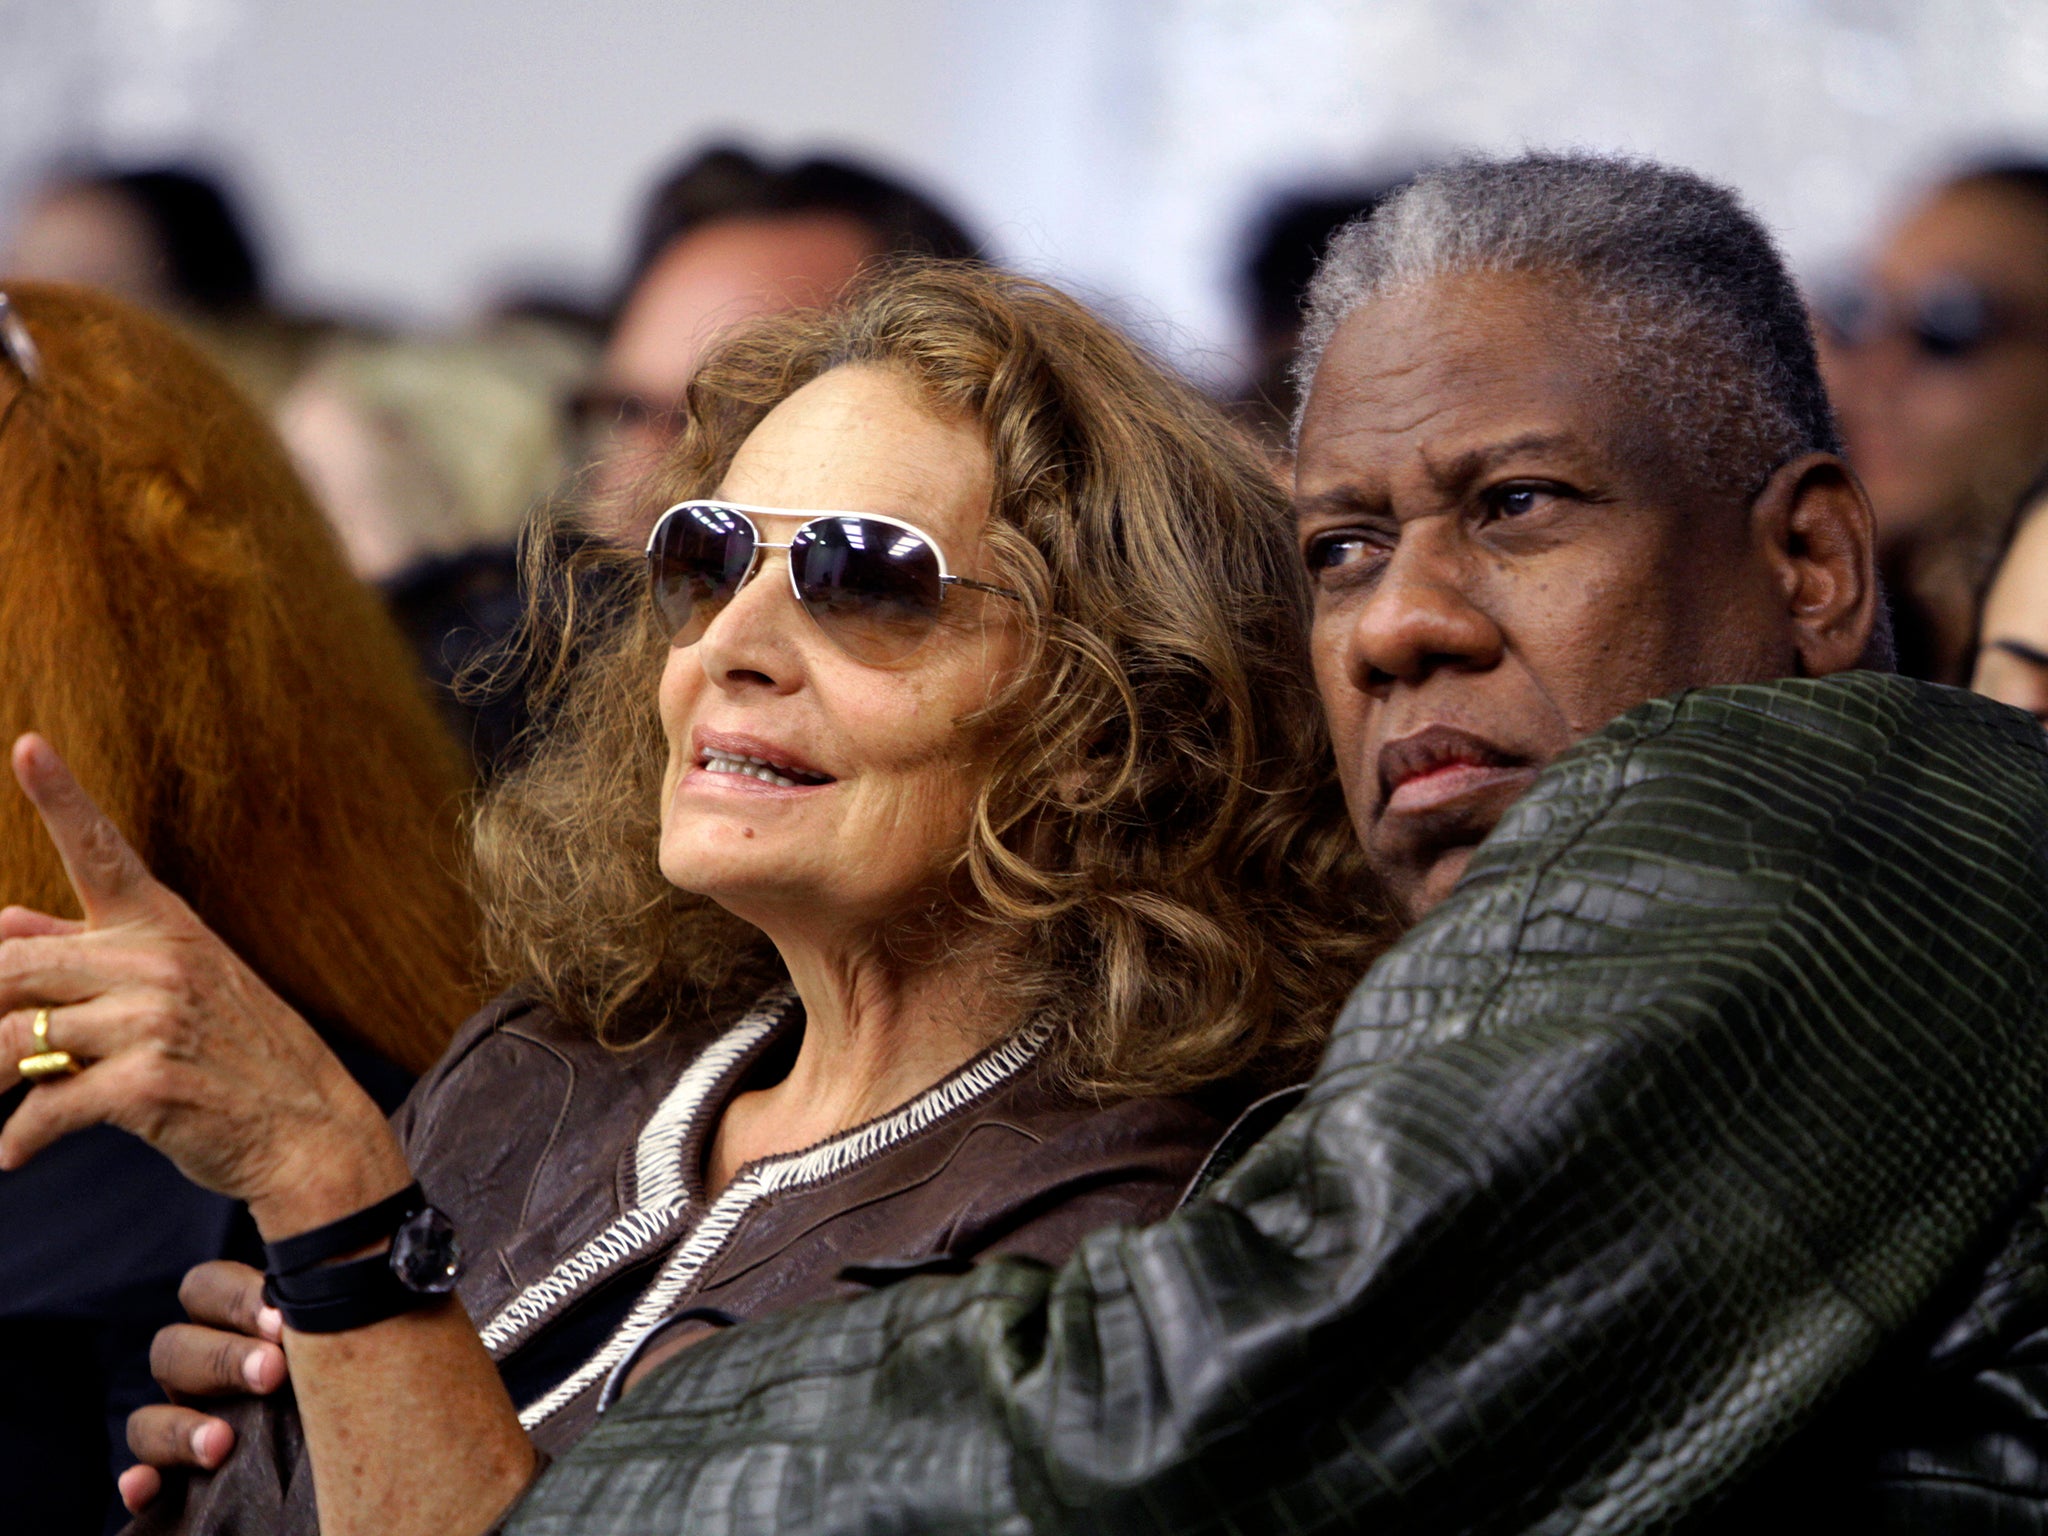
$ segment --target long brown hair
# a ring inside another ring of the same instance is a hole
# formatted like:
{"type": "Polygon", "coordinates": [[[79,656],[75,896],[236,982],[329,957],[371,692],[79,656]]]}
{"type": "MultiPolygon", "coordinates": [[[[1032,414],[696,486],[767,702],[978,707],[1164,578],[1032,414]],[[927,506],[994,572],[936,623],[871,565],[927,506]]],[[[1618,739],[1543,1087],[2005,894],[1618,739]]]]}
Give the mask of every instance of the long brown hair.
{"type": "MultiPolygon", "coordinates": [[[[742,441],[776,404],[833,367],[859,363],[901,369],[937,407],[981,422],[994,449],[993,578],[1025,594],[1035,654],[980,722],[999,745],[956,865],[962,929],[1000,954],[1006,1001],[1055,1026],[1060,1067],[1074,1087],[1115,1094],[1181,1091],[1226,1078],[1281,1079],[1306,1070],[1343,995],[1387,942],[1390,926],[1345,814],[1305,657],[1306,597],[1283,495],[1259,453],[1219,412],[1070,298],[1031,280],[961,266],[922,264],[888,270],[836,309],[772,319],[734,339],[703,365],[687,392],[687,427],[648,503],[714,492],[742,441]]],[[[533,760],[486,802],[476,840],[489,956],[505,979],[523,978],[555,1008],[615,1041],[707,1018],[777,971],[773,952],[759,932],[661,880],[655,857],[664,748],[654,698],[668,639],[642,600],[639,564],[624,551],[587,548],[568,580],[555,576],[555,723],[533,760]]]]}
{"type": "MultiPolygon", "coordinates": [[[[6,291],[42,356],[39,382],[0,364],[0,740],[32,728],[45,733],[154,870],[295,1006],[415,1071],[429,1065],[477,997],[470,967],[476,917],[457,875],[463,768],[422,694],[402,642],[373,595],[352,577],[329,530],[262,420],[213,366],[166,325],[88,291],[20,282],[6,291]]],[[[0,788],[0,899],[53,911],[76,910],[59,862],[25,796],[0,788]]]]}

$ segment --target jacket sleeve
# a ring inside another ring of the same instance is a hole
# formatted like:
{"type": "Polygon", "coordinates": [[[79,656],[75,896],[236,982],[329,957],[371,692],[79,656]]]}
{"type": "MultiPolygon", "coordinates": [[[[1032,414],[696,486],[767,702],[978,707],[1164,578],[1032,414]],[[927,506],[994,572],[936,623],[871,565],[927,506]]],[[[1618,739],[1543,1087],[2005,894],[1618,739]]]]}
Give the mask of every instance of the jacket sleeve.
{"type": "Polygon", "coordinates": [[[1305,1102],[1188,1209],[1145,1231],[1096,1233],[1061,1270],[1006,1263],[754,1324],[682,1353],[540,1482],[511,1525],[517,1536],[563,1533],[1665,1529],[1707,1509],[1842,1394],[1965,1267],[2023,1188],[2048,1127],[2048,783],[2039,731],[2020,717],[1945,689],[1866,676],[1702,691],[1641,708],[1558,761],[1483,847],[1458,891],[1384,959],[1353,994],[1305,1102]]]}

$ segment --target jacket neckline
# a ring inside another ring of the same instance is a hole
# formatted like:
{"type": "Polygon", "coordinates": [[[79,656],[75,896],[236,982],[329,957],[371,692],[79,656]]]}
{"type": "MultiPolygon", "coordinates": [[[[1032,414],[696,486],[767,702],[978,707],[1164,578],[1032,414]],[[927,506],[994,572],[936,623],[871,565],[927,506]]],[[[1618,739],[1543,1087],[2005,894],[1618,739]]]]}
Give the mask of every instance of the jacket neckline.
{"type": "Polygon", "coordinates": [[[893,1111],[802,1149],[745,1163],[715,1199],[702,1200],[700,1165],[705,1136],[732,1089],[779,1034],[802,1015],[794,990],[785,985],[773,989],[691,1061],[656,1107],[634,1142],[626,1184],[627,1199],[619,1215],[498,1310],[479,1331],[488,1350],[502,1360],[605,1279],[673,1242],[674,1248],[624,1320],[589,1359],[520,1413],[529,1432],[631,1357],[641,1338],[657,1327],[758,1206],[775,1196],[842,1176],[984,1099],[1037,1059],[1051,1031],[1038,1024],[998,1042],[893,1111]]]}

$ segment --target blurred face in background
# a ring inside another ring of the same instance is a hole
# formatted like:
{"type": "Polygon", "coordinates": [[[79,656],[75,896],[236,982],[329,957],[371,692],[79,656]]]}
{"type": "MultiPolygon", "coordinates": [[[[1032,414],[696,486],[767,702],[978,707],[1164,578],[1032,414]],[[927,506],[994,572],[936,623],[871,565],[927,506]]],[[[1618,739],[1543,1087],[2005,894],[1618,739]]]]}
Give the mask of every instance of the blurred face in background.
{"type": "Polygon", "coordinates": [[[146,218],[123,195],[103,188],[62,184],[46,189],[27,205],[0,260],[0,275],[89,286],[150,308],[165,308],[175,300],[164,274],[165,256],[146,218]]]}
{"type": "Polygon", "coordinates": [[[2048,728],[2048,514],[2048,505],[2036,500],[2022,524],[1989,590],[1983,612],[1972,687],[1978,692],[2028,711],[2048,728]]]}
{"type": "Polygon", "coordinates": [[[1863,279],[1823,307],[1823,360],[1852,461],[1874,504],[1882,559],[1910,545],[1951,538],[1995,542],[2015,500],[2048,456],[2048,198],[2017,187],[1979,179],[1941,188],[1914,209],[1879,248],[1863,279]]]}
{"type": "Polygon", "coordinates": [[[830,302],[879,249],[873,233],[851,216],[823,212],[722,218],[677,238],[658,256],[629,295],[602,359],[597,386],[584,405],[594,467],[589,489],[595,518],[631,542],[645,536],[654,510],[636,506],[632,493],[676,436],[683,390],[712,341],[735,325],[764,315],[830,302]]]}

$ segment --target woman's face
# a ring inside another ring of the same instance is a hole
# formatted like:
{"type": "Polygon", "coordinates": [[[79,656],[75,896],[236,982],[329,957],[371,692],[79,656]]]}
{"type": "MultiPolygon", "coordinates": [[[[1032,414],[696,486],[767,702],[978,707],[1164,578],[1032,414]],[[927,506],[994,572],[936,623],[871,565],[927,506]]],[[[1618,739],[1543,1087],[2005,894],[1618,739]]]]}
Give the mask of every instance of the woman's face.
{"type": "Polygon", "coordinates": [[[1980,644],[1972,686],[1976,691],[2030,712],[2048,726],[2048,509],[2037,508],[2023,523],[1987,595],[1980,626],[1980,644]]]}
{"type": "MultiPolygon", "coordinates": [[[[964,844],[972,801],[986,774],[984,745],[958,723],[991,701],[1017,663],[1023,639],[1017,605],[1003,597],[948,587],[937,627],[906,660],[884,666],[861,662],[837,648],[793,597],[784,550],[762,550],[756,572],[693,642],[670,650],[658,698],[670,754],[663,786],[660,868],[670,883],[710,898],[776,936],[873,927],[903,915],[931,897],[947,864],[964,844]],[[734,757],[764,760],[787,784],[708,766],[734,757]]],[[[756,516],[763,542],[786,542],[806,513],[842,511],[884,514],[913,524],[935,538],[954,574],[984,580],[991,577],[983,537],[994,483],[991,453],[977,423],[937,416],[905,376],[878,366],[846,366],[822,375],[771,411],[740,448],[717,495],[737,503],[793,510],[790,519],[756,516]]]]}

